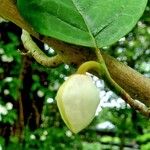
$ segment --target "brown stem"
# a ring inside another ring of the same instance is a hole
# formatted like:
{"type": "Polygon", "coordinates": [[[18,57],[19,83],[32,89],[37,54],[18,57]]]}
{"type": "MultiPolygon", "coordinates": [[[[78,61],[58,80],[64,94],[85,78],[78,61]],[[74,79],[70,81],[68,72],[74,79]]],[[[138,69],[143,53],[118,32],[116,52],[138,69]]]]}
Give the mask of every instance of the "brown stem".
{"type": "Polygon", "coordinates": [[[34,101],[33,100],[32,107],[35,113],[35,121],[36,127],[39,127],[41,115],[40,114],[37,107],[36,106],[34,101]]]}
{"type": "MultiPolygon", "coordinates": [[[[101,63],[94,61],[88,61],[80,65],[80,66],[77,71],[78,74],[84,74],[89,71],[91,70],[95,71],[98,75],[98,77],[101,77],[110,89],[123,99],[126,103],[128,103],[131,107],[140,112],[145,116],[149,118],[150,118],[150,109],[148,108],[142,103],[133,99],[132,98],[128,93],[113,80],[108,71],[103,60],[100,59],[101,63]]],[[[100,56],[101,58],[101,53],[100,56]]]]}
{"type": "MultiPolygon", "coordinates": [[[[18,101],[18,108],[19,106],[18,112],[19,110],[18,115],[18,122],[16,122],[16,126],[15,133],[14,134],[18,136],[21,141],[22,139],[22,134],[23,136],[22,131],[24,127],[24,110],[23,106],[22,97],[21,93],[20,93],[18,101]]],[[[22,64],[19,76],[19,80],[22,81],[24,77],[24,73],[25,65],[26,57],[23,57],[22,64]]],[[[19,88],[18,91],[20,90],[19,88]]]]}
{"type": "MultiPolygon", "coordinates": [[[[55,39],[44,37],[41,38],[41,36],[33,30],[33,28],[28,25],[19,14],[16,7],[15,0],[0,0],[0,16],[11,21],[20,27],[26,30],[35,37],[48,44],[59,54],[62,56],[63,62],[70,64],[73,63],[77,65],[79,65],[84,62],[90,60],[95,60],[96,58],[94,53],[87,48],[79,47],[67,44],[55,39]]],[[[117,60],[110,56],[106,54],[102,53],[102,54],[107,66],[112,78],[123,88],[135,99],[137,99],[144,103],[145,105],[150,106],[150,79],[143,76],[139,73],[127,66],[122,63],[118,62],[117,60]]]]}

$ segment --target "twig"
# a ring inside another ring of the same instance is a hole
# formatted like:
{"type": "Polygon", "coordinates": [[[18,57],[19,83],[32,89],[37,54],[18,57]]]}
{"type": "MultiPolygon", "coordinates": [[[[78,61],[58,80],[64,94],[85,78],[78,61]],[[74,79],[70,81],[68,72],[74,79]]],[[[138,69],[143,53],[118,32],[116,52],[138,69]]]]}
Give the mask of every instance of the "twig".
{"type": "Polygon", "coordinates": [[[102,64],[102,65],[99,63],[95,61],[89,61],[84,63],[78,68],[77,73],[79,73],[83,74],[90,70],[92,70],[96,71],[99,75],[105,82],[112,91],[113,91],[130,105],[131,107],[140,112],[145,116],[149,118],[150,118],[150,109],[147,107],[142,103],[131,98],[131,96],[121,87],[112,79],[107,69],[107,67],[106,69],[103,63],[102,64]]]}
{"type": "Polygon", "coordinates": [[[30,36],[30,35],[27,31],[23,30],[22,32],[21,39],[25,48],[28,52],[29,53],[30,53],[35,60],[42,65],[48,67],[55,67],[61,64],[62,63],[63,63],[60,55],[57,54],[56,56],[48,57],[37,45],[32,39],[30,36]]]}
{"type": "Polygon", "coordinates": [[[35,119],[36,127],[39,127],[40,121],[40,114],[37,107],[36,106],[34,101],[33,100],[32,107],[34,109],[35,115],[35,119]]]}

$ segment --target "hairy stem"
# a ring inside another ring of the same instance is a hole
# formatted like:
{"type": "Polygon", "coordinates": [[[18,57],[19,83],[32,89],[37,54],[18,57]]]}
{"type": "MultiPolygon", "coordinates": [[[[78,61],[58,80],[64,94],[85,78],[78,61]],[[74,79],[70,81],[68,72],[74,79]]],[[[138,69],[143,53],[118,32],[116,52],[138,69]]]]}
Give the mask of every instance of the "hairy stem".
{"type": "MultiPolygon", "coordinates": [[[[150,118],[150,109],[148,108],[142,103],[131,98],[129,94],[114,81],[111,77],[107,69],[104,64],[104,63],[101,64],[95,61],[90,61],[83,63],[78,69],[76,73],[84,74],[85,73],[89,71],[89,70],[93,70],[97,72],[99,76],[103,79],[109,88],[124,100],[128,103],[131,107],[140,112],[145,116],[149,118],[150,118]]],[[[102,60],[101,61],[102,63],[102,60]]]]}
{"type": "Polygon", "coordinates": [[[21,38],[24,46],[27,50],[37,62],[44,66],[49,67],[55,67],[61,64],[62,62],[61,56],[60,55],[52,56],[54,57],[49,57],[41,50],[40,49],[32,39],[27,31],[23,30],[22,33],[22,34],[21,38]]]}

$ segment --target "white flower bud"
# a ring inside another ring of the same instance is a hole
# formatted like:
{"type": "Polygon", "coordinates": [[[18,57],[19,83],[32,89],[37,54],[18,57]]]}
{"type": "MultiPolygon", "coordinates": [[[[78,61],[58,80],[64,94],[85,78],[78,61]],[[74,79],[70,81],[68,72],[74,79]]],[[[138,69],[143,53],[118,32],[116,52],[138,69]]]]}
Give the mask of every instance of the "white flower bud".
{"type": "Polygon", "coordinates": [[[68,127],[72,132],[77,133],[89,125],[95,116],[95,114],[97,107],[99,103],[99,92],[97,88],[90,77],[86,75],[80,74],[76,74],[71,76],[61,85],[61,86],[58,91],[56,97],[58,107],[61,114],[62,118],[68,127]]]}

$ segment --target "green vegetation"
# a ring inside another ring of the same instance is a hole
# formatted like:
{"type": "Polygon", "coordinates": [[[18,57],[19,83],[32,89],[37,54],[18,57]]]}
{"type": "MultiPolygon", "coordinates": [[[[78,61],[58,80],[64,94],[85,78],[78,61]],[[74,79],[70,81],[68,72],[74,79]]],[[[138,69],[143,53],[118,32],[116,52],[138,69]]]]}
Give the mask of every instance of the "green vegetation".
{"type": "MultiPolygon", "coordinates": [[[[123,150],[124,146],[133,149],[150,150],[150,125],[149,120],[129,107],[125,103],[121,102],[121,107],[113,106],[112,105],[111,101],[120,102],[118,97],[110,92],[108,88],[102,83],[99,85],[102,92],[101,98],[105,98],[111,107],[103,107],[90,126],[78,134],[73,134],[66,126],[62,120],[55,101],[56,92],[67,76],[75,72],[76,70],[74,65],[63,64],[56,68],[46,68],[37,63],[30,55],[21,53],[24,49],[20,39],[21,31],[17,26],[9,22],[2,22],[0,25],[0,150],[44,150],[92,150],[119,150],[117,149],[123,150]],[[114,128],[98,128],[99,124],[106,122],[111,122],[114,126],[114,128]]],[[[113,45],[109,47],[104,47],[103,50],[107,53],[137,70],[145,76],[150,77],[150,16],[149,18],[150,10],[150,2],[148,2],[147,8],[141,19],[130,33],[113,45]]],[[[56,54],[52,49],[37,40],[39,48],[40,46],[48,56],[52,56],[56,54]]]]}

